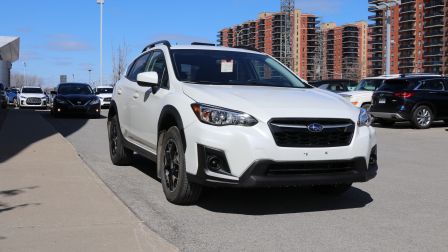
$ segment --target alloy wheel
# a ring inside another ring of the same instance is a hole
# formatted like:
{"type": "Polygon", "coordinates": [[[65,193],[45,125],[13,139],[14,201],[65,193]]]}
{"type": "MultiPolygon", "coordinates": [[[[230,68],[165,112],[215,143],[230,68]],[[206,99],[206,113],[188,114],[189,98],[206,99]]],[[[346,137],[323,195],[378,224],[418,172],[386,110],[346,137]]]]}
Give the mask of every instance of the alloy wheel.
{"type": "Polygon", "coordinates": [[[419,125],[424,127],[425,126],[429,125],[431,121],[431,113],[428,109],[424,108],[417,112],[417,122],[419,125]]]}
{"type": "Polygon", "coordinates": [[[112,122],[110,128],[110,138],[111,142],[110,143],[111,147],[111,151],[113,155],[116,155],[118,146],[118,134],[117,127],[116,123],[112,122]]]}
{"type": "Polygon", "coordinates": [[[180,158],[178,150],[176,143],[173,139],[169,139],[166,145],[165,150],[164,161],[165,183],[168,189],[172,192],[176,190],[179,174],[180,158]]]}

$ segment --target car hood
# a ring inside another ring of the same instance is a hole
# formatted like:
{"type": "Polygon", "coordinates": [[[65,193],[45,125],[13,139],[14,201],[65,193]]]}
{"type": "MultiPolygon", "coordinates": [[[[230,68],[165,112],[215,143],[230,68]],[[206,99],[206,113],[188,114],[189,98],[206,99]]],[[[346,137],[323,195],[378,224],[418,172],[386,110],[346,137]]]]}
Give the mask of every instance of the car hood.
{"type": "Polygon", "coordinates": [[[97,98],[96,95],[80,95],[72,94],[70,95],[57,95],[55,98],[63,99],[69,101],[73,104],[78,105],[83,105],[89,101],[94,100],[97,98]]]}
{"type": "Polygon", "coordinates": [[[297,117],[314,118],[348,118],[356,121],[360,112],[340,96],[327,91],[314,88],[307,89],[272,87],[219,85],[205,85],[185,84],[183,88],[185,94],[197,102],[221,107],[244,112],[254,116],[257,120],[266,122],[273,118],[297,117]]]}
{"type": "Polygon", "coordinates": [[[45,94],[27,93],[22,93],[19,95],[26,98],[31,97],[42,98],[46,98],[46,95],[45,94]]]}
{"type": "Polygon", "coordinates": [[[346,96],[371,96],[373,93],[373,91],[348,91],[350,92],[345,92],[339,93],[339,95],[346,96]]]}
{"type": "Polygon", "coordinates": [[[104,93],[102,94],[97,94],[98,97],[105,98],[111,98],[112,97],[112,93],[104,93]]]}

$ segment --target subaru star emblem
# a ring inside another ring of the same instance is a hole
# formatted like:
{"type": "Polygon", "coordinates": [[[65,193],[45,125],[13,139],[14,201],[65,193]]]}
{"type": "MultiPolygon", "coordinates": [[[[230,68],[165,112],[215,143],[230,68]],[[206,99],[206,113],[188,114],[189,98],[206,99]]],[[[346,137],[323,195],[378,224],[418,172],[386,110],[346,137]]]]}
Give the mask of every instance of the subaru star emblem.
{"type": "Polygon", "coordinates": [[[322,132],[324,128],[321,124],[315,123],[308,125],[308,129],[310,132],[319,133],[317,132],[322,132]]]}

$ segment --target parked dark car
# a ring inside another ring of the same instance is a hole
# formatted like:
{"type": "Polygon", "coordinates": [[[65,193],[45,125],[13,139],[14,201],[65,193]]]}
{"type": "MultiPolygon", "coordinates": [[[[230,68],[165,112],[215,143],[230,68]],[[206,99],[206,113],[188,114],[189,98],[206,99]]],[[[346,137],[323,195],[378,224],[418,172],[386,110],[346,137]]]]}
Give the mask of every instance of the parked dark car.
{"type": "Polygon", "coordinates": [[[338,79],[334,80],[324,80],[320,81],[312,82],[310,84],[321,89],[323,89],[338,93],[343,92],[345,92],[355,90],[358,83],[356,81],[343,79],[338,79]]]}
{"type": "Polygon", "coordinates": [[[371,115],[375,118],[375,121],[380,123],[385,126],[391,126],[398,121],[410,121],[415,128],[422,129],[429,128],[434,120],[443,120],[448,124],[448,78],[439,76],[402,76],[401,78],[386,80],[373,95],[373,104],[370,110],[371,115]]]}
{"type": "Polygon", "coordinates": [[[1,82],[0,84],[0,104],[1,108],[7,108],[7,96],[6,94],[4,85],[1,82]]]}
{"type": "Polygon", "coordinates": [[[57,93],[53,100],[53,104],[51,112],[56,117],[63,114],[78,114],[91,116],[96,117],[100,117],[101,108],[100,105],[100,100],[94,93],[90,85],[82,83],[65,83],[63,84],[59,84],[57,88],[57,93]]]}

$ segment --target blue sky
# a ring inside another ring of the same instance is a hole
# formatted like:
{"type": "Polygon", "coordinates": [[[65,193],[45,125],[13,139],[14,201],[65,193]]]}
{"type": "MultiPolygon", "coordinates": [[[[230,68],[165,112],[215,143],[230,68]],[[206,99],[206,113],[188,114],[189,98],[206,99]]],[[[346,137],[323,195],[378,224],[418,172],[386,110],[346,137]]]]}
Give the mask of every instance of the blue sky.
{"type": "MultiPolygon", "coordinates": [[[[23,72],[25,61],[27,73],[37,75],[43,78],[47,87],[57,85],[60,74],[67,74],[70,81],[87,82],[89,77],[88,68],[92,68],[92,81],[99,80],[99,8],[95,0],[2,0],[2,20],[0,35],[17,36],[21,37],[21,59],[13,64],[13,71],[23,72]]],[[[105,0],[104,11],[104,77],[106,81],[111,79],[111,63],[112,47],[116,47],[125,41],[129,48],[128,62],[137,55],[145,45],[152,41],[164,38],[174,43],[185,43],[196,41],[216,42],[218,30],[255,18],[262,11],[279,11],[279,0],[228,0],[224,1],[208,0],[105,0]]],[[[317,14],[326,22],[334,22],[341,24],[367,19],[367,0],[296,0],[296,7],[305,12],[317,14]]]]}

